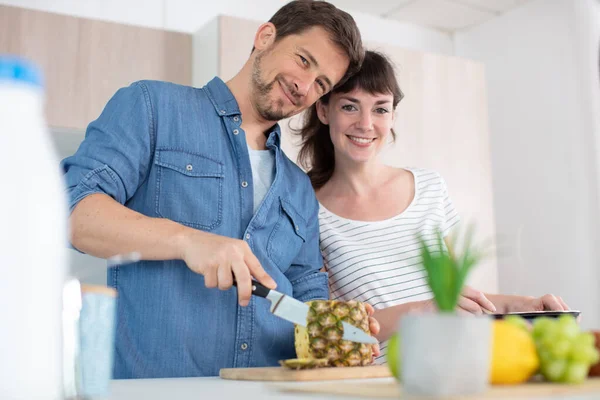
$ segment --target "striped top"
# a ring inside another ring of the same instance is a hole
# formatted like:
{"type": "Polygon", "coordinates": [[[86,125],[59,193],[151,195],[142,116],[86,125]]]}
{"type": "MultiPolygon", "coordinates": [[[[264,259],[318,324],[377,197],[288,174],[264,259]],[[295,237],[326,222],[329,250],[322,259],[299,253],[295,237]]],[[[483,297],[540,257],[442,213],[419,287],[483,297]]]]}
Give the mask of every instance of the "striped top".
{"type": "MultiPolygon", "coordinates": [[[[432,299],[432,295],[425,278],[425,272],[421,264],[418,242],[419,233],[425,240],[434,238],[435,229],[440,229],[445,237],[454,225],[459,222],[459,217],[448,194],[446,183],[439,173],[430,170],[405,168],[413,174],[415,181],[415,192],[414,199],[402,213],[386,220],[369,222],[350,220],[334,214],[321,205],[319,213],[320,235],[320,246],[329,276],[331,298],[348,301],[353,299],[371,304],[376,310],[409,302],[432,299]]],[[[384,362],[386,342],[381,344],[381,356],[376,359],[377,364],[384,362]]]]}

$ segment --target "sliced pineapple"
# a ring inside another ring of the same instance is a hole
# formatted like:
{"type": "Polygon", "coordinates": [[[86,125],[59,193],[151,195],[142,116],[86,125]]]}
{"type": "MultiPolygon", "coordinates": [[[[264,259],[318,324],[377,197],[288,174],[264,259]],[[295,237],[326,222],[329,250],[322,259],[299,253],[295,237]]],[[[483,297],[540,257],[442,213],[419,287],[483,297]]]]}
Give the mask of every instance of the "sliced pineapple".
{"type": "Polygon", "coordinates": [[[328,359],[320,359],[300,358],[292,359],[280,361],[281,365],[288,368],[297,370],[306,369],[311,369],[325,367],[329,366],[329,362],[328,359]]]}
{"type": "Polygon", "coordinates": [[[343,332],[342,320],[369,333],[369,325],[368,316],[364,304],[356,301],[347,302],[331,300],[318,300],[309,302],[309,313],[307,317],[307,327],[296,325],[295,330],[295,347],[298,359],[285,360],[280,363],[285,367],[297,369],[300,364],[302,368],[314,368],[318,366],[364,366],[372,363],[372,346],[368,344],[357,343],[350,341],[342,340],[343,332]],[[324,364],[321,360],[326,360],[328,364],[324,364]],[[310,360],[318,360],[311,363],[310,360]]]}

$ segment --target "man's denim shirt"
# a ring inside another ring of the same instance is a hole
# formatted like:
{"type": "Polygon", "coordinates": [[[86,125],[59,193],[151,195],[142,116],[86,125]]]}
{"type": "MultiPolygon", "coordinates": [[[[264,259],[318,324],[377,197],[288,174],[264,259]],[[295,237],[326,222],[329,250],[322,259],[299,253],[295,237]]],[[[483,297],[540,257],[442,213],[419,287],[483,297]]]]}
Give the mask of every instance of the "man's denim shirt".
{"type": "MultiPolygon", "coordinates": [[[[141,81],[119,90],[108,103],[99,118],[88,125],[85,139],[76,153],[62,162],[72,210],[87,195],[103,193],[134,210],[150,217],[167,218],[193,228],[246,241],[264,268],[278,284],[277,290],[303,301],[329,298],[326,273],[320,272],[323,263],[319,248],[318,204],[308,178],[281,150],[281,132],[276,124],[268,136],[267,148],[274,150],[276,158],[276,178],[257,212],[253,216],[253,187],[251,166],[239,107],[233,95],[222,80],[215,78],[203,88],[186,87],[163,82],[141,81]]],[[[237,305],[237,290],[206,289],[202,275],[192,272],[181,259],[162,261],[144,261],[108,269],[107,283],[118,290],[118,299],[114,378],[182,377],[218,375],[220,368],[274,366],[281,360],[295,357],[293,324],[271,315],[267,299],[253,297],[248,307],[237,305]]]]}

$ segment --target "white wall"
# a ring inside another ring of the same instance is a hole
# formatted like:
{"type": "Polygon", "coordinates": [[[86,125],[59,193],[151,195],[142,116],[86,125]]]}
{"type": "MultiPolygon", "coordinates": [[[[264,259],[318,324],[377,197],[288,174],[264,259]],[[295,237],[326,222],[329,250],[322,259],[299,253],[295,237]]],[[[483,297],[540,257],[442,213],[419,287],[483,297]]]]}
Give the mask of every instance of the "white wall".
{"type": "Polygon", "coordinates": [[[499,258],[499,284],[501,292],[540,295],[548,292],[560,294],[571,307],[581,309],[584,314],[583,324],[589,327],[600,327],[599,288],[599,206],[598,121],[599,115],[598,94],[598,4],[596,0],[534,0],[484,24],[455,36],[455,54],[484,62],[487,73],[494,187],[498,238],[505,244],[504,257],[499,258]]]}
{"type": "MultiPolygon", "coordinates": [[[[0,0],[0,4],[29,8],[81,17],[184,32],[193,33],[220,14],[264,21],[268,20],[287,0],[219,0],[215,1],[199,0],[0,0]]],[[[452,35],[409,24],[392,21],[348,10],[354,16],[366,41],[394,44],[402,47],[443,54],[450,54],[454,52],[452,35]]]]}

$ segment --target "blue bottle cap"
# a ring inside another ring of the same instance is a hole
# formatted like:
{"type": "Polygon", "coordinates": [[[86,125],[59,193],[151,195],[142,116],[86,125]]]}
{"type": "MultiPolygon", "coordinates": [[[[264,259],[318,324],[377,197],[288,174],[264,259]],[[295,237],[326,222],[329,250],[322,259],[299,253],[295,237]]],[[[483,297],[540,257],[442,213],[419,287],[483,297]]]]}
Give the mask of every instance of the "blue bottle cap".
{"type": "Polygon", "coordinates": [[[30,84],[43,87],[42,74],[39,68],[32,62],[16,56],[8,54],[0,54],[0,81],[7,80],[30,84]]]}

